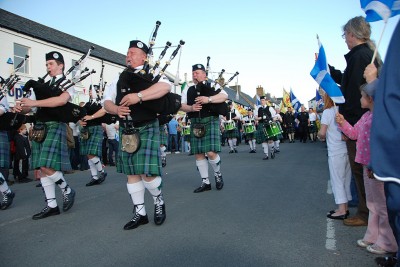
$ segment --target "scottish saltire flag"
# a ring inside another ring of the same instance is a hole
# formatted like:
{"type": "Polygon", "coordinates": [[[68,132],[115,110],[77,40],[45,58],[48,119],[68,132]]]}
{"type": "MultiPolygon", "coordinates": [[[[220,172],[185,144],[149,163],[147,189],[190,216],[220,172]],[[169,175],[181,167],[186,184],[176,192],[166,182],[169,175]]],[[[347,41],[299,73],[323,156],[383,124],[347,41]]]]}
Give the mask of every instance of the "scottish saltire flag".
{"type": "Polygon", "coordinates": [[[258,108],[261,104],[260,98],[257,94],[256,96],[256,105],[258,108]]]}
{"type": "Polygon", "coordinates": [[[315,98],[316,103],[316,107],[317,111],[318,109],[322,109],[324,102],[323,104],[323,100],[320,94],[318,89],[316,89],[316,100],[315,98]]]}
{"type": "Polygon", "coordinates": [[[397,15],[400,14],[400,0],[360,0],[361,7],[366,14],[366,21],[371,22],[382,20],[384,20],[386,23],[389,18],[397,15]]]}
{"type": "Polygon", "coordinates": [[[340,89],[330,75],[327,61],[325,52],[323,47],[319,40],[317,36],[318,40],[319,50],[319,54],[314,66],[310,73],[310,74],[320,86],[328,95],[335,103],[344,103],[345,99],[340,89]]]}
{"type": "Polygon", "coordinates": [[[290,91],[290,98],[291,104],[295,112],[297,112],[301,106],[301,103],[300,102],[293,93],[292,88],[290,91]]]}

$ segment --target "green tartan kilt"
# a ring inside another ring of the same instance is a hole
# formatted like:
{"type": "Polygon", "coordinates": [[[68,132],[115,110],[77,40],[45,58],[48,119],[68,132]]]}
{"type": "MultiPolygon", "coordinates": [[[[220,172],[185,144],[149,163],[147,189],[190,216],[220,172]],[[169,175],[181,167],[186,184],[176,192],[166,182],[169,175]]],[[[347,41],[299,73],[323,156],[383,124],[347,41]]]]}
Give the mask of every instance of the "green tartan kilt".
{"type": "Polygon", "coordinates": [[[95,126],[91,126],[85,127],[88,129],[89,135],[89,139],[85,140],[80,139],[80,155],[94,155],[100,157],[102,156],[102,151],[103,133],[103,129],[101,125],[97,125],[95,126]]]}
{"type": "Polygon", "coordinates": [[[168,144],[168,135],[166,131],[166,126],[165,124],[160,126],[159,125],[160,137],[160,145],[164,145],[167,146],[168,144]]]}
{"type": "Polygon", "coordinates": [[[250,140],[255,139],[256,133],[257,132],[252,132],[254,133],[245,133],[245,136],[246,140],[250,140]]]}
{"type": "Polygon", "coordinates": [[[238,127],[234,128],[233,130],[226,131],[225,129],[226,138],[230,139],[233,138],[238,138],[239,136],[239,132],[237,128],[238,127]]]}
{"type": "Polygon", "coordinates": [[[38,143],[32,140],[32,168],[35,169],[42,167],[52,168],[57,171],[68,171],[72,170],[69,157],[66,134],[67,132],[65,123],[57,122],[51,121],[53,122],[45,122],[47,130],[47,134],[45,139],[42,143],[38,143]]]}
{"type": "Polygon", "coordinates": [[[265,123],[259,123],[258,128],[257,126],[256,137],[256,143],[259,144],[268,142],[268,140],[270,140],[274,141],[278,140],[276,136],[271,138],[268,138],[264,132],[264,128],[269,124],[265,123]]]}
{"type": "MultiPolygon", "coordinates": [[[[154,122],[138,128],[140,134],[141,144],[140,148],[134,153],[128,153],[121,150],[122,146],[122,141],[119,142],[119,160],[117,160],[117,172],[126,174],[127,175],[137,175],[144,174],[148,176],[161,176],[162,172],[160,158],[160,152],[159,148],[160,144],[160,128],[157,119],[154,122]]],[[[124,127],[120,124],[119,140],[122,140],[122,135],[124,127]]]]}
{"type": "Polygon", "coordinates": [[[0,168],[7,168],[7,170],[10,166],[10,144],[7,131],[0,131],[0,168]]]}
{"type": "Polygon", "coordinates": [[[191,118],[190,138],[191,148],[191,152],[194,154],[199,154],[206,153],[211,151],[216,152],[221,152],[221,141],[220,126],[219,117],[211,116],[212,117],[198,118],[191,118]],[[205,123],[206,132],[204,137],[200,138],[195,137],[193,133],[193,126],[197,123],[205,123]]]}

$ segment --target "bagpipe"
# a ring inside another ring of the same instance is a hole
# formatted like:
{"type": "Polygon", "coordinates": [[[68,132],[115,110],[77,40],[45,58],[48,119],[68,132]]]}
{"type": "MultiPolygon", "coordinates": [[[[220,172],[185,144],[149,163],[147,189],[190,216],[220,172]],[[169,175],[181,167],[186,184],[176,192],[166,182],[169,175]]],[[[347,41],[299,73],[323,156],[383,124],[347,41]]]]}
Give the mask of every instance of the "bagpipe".
{"type": "MultiPolygon", "coordinates": [[[[77,61],[75,63],[53,86],[48,82],[44,82],[44,79],[47,77],[48,73],[41,78],[38,79],[38,81],[30,80],[24,85],[23,89],[23,97],[28,97],[31,93],[31,89],[33,89],[37,100],[47,99],[47,98],[60,96],[64,92],[69,88],[82,81],[86,78],[97,71],[93,70],[89,72],[87,68],[82,71],[80,76],[76,79],[70,79],[66,80],[67,75],[69,75],[75,68],[79,66],[81,62],[89,56],[91,51],[95,48],[92,46],[89,50],[87,54],[85,54],[77,61]]],[[[75,123],[84,117],[87,113],[85,108],[70,102],[67,102],[65,105],[57,107],[41,108],[47,110],[48,114],[52,120],[66,123],[71,122],[75,123]]]]}
{"type": "Polygon", "coordinates": [[[29,55],[25,55],[24,59],[21,61],[13,71],[11,75],[5,80],[1,87],[0,92],[0,101],[4,98],[2,97],[6,97],[7,93],[12,89],[17,82],[21,80],[21,78],[15,73],[19,71],[19,70],[25,63],[26,61],[29,57],[29,55]]]}
{"type": "MultiPolygon", "coordinates": [[[[238,72],[234,73],[234,74],[227,82],[223,82],[223,75],[226,69],[222,69],[218,76],[218,77],[215,81],[211,82],[208,80],[197,83],[195,86],[196,92],[197,90],[197,95],[202,96],[206,96],[210,97],[216,95],[222,91],[224,87],[236,77],[240,73],[238,72]]],[[[227,116],[229,112],[229,108],[226,102],[216,103],[205,104],[202,106],[210,111],[210,112],[219,114],[220,115],[227,116]]],[[[207,66],[206,70],[209,69],[209,63],[210,57],[207,57],[207,66]]]]}
{"type": "Polygon", "coordinates": [[[21,127],[22,124],[28,123],[32,123],[36,120],[34,120],[34,116],[24,115],[24,114],[9,112],[7,112],[2,115],[0,115],[0,131],[17,130],[21,127]]]}
{"type": "MultiPolygon", "coordinates": [[[[138,72],[129,66],[122,72],[119,78],[122,88],[121,87],[122,97],[130,93],[137,92],[144,90],[157,83],[164,74],[167,68],[175,57],[180,49],[185,43],[182,39],[165,64],[163,68],[160,69],[160,62],[165,55],[167,50],[172,45],[168,41],[156,62],[152,68],[149,63],[149,59],[152,55],[152,49],[154,45],[158,30],[158,29],[162,22],[157,21],[156,26],[149,44],[149,48],[147,53],[147,57],[143,65],[143,68],[138,72]],[[134,87],[135,91],[132,91],[134,87]]],[[[170,92],[160,98],[142,102],[140,106],[150,111],[159,114],[176,114],[181,106],[181,95],[170,92]]]]}

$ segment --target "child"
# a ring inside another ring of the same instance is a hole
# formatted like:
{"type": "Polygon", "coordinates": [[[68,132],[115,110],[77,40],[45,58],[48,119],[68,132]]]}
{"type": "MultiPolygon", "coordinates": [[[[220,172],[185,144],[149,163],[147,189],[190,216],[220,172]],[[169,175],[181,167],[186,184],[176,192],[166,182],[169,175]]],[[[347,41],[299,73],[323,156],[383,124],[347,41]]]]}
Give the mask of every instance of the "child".
{"type": "Polygon", "coordinates": [[[392,231],[389,224],[387,212],[386,199],[384,192],[384,183],[373,178],[372,174],[368,166],[370,162],[370,134],[372,119],[372,115],[374,103],[373,98],[377,85],[377,81],[361,86],[361,107],[369,109],[354,126],[350,125],[340,113],[336,114],[336,121],[339,125],[339,129],[352,140],[357,140],[356,145],[357,151],[355,161],[363,165],[363,174],[366,196],[366,201],[369,212],[368,225],[364,238],[357,241],[358,246],[365,248],[370,252],[376,254],[384,254],[397,251],[397,245],[392,231]]]}
{"type": "Polygon", "coordinates": [[[321,121],[321,128],[317,135],[318,139],[323,140],[326,138],[328,150],[328,162],[331,184],[336,204],[338,205],[338,209],[329,211],[327,217],[331,219],[342,220],[346,219],[349,215],[348,206],[348,202],[352,200],[350,188],[351,176],[351,170],[348,155],[346,144],[342,138],[342,135],[338,128],[337,124],[335,122],[335,115],[337,111],[331,98],[325,93],[324,96],[324,103],[325,105],[321,121]]]}
{"type": "Polygon", "coordinates": [[[22,124],[18,130],[15,136],[15,144],[16,150],[14,158],[14,174],[15,180],[19,183],[25,183],[33,180],[26,178],[28,177],[29,163],[29,158],[31,155],[31,149],[29,141],[26,135],[27,131],[27,128],[25,124],[22,124]],[[20,161],[22,161],[22,168],[21,171],[19,167],[20,165],[20,161]]]}

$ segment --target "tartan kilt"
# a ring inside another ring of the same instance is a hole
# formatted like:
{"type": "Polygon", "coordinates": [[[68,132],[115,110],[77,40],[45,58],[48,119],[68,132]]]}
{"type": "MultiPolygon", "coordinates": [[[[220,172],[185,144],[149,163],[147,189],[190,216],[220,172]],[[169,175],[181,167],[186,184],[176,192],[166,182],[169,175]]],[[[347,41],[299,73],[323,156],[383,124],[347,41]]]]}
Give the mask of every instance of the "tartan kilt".
{"type": "Polygon", "coordinates": [[[252,132],[254,133],[245,133],[244,135],[246,140],[251,140],[256,138],[256,132],[252,132]]]}
{"type": "MultiPolygon", "coordinates": [[[[122,146],[122,142],[119,142],[119,150],[117,164],[117,172],[126,174],[127,175],[137,175],[144,174],[148,176],[161,176],[162,172],[161,170],[160,153],[159,147],[160,145],[160,129],[159,124],[157,119],[152,123],[150,123],[142,127],[135,128],[138,129],[140,134],[141,144],[140,148],[134,153],[128,153],[121,150],[122,146]]],[[[121,124],[120,126],[119,137],[121,141],[122,139],[122,135],[124,128],[121,124]]]]}
{"type": "Polygon", "coordinates": [[[238,128],[236,127],[232,130],[228,130],[230,131],[225,130],[226,138],[230,139],[233,138],[238,138],[239,134],[238,128]]]}
{"type": "Polygon", "coordinates": [[[191,148],[191,152],[194,154],[199,154],[206,153],[210,151],[217,152],[221,152],[221,141],[220,126],[219,117],[211,116],[212,117],[198,118],[191,118],[190,138],[191,148]],[[195,137],[193,133],[193,126],[197,123],[205,123],[206,132],[204,137],[200,138],[195,137]]]}
{"type": "Polygon", "coordinates": [[[167,146],[168,144],[168,135],[166,131],[166,124],[159,126],[160,136],[160,145],[164,145],[167,146]]]}
{"type": "Polygon", "coordinates": [[[264,132],[264,127],[269,124],[265,123],[259,123],[259,124],[257,128],[256,135],[256,143],[259,144],[266,142],[270,141],[268,140],[276,141],[278,140],[276,136],[271,138],[268,138],[264,132]]]}
{"type": "Polygon", "coordinates": [[[8,169],[10,166],[10,144],[7,131],[0,131],[0,168],[4,168],[8,169]]]}
{"type": "Polygon", "coordinates": [[[288,124],[286,128],[286,132],[289,133],[295,133],[295,129],[294,124],[288,124]]]}
{"type": "Polygon", "coordinates": [[[85,127],[88,129],[89,135],[89,139],[85,140],[80,139],[80,155],[94,155],[100,157],[102,156],[102,151],[103,133],[103,129],[101,125],[94,125],[96,126],[91,126],[85,127]]]}
{"type": "Polygon", "coordinates": [[[68,171],[72,170],[70,162],[67,144],[67,139],[66,135],[67,133],[66,124],[59,122],[52,121],[50,122],[45,122],[47,130],[47,134],[45,139],[42,143],[38,143],[33,140],[31,144],[32,148],[32,168],[35,169],[42,167],[51,168],[57,171],[68,171]]]}

